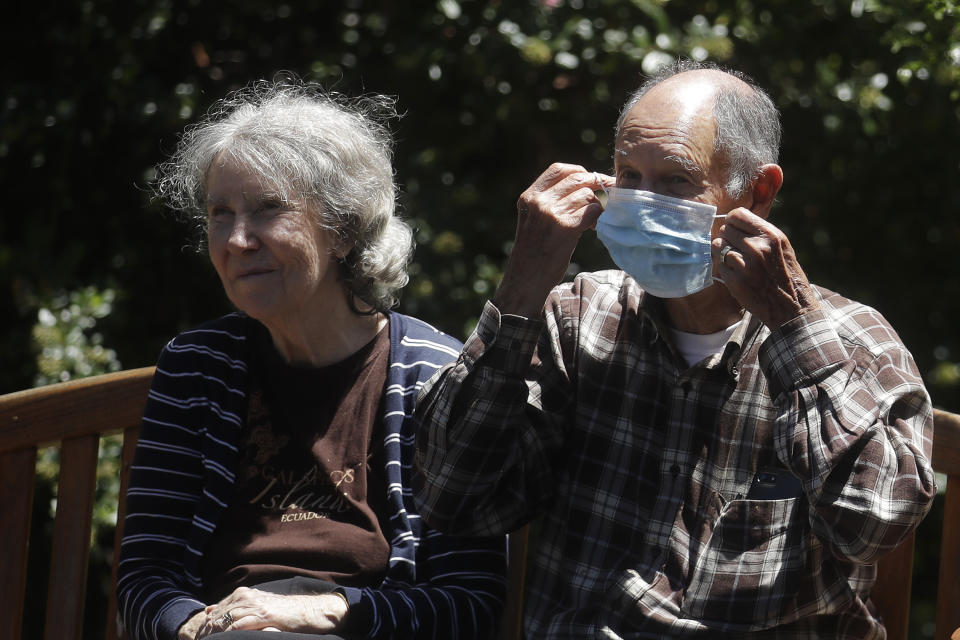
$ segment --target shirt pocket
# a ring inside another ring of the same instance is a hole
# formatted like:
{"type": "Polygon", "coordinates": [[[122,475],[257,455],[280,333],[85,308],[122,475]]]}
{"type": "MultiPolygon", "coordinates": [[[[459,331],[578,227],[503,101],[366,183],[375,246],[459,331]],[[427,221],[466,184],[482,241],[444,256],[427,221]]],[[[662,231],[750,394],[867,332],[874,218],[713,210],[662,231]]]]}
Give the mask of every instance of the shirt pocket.
{"type": "Polygon", "coordinates": [[[693,558],[694,566],[681,608],[682,617],[697,619],[712,627],[746,631],[767,628],[795,617],[797,592],[800,586],[807,559],[808,525],[806,515],[806,502],[802,497],[776,500],[734,500],[724,505],[708,540],[700,553],[693,558]]]}

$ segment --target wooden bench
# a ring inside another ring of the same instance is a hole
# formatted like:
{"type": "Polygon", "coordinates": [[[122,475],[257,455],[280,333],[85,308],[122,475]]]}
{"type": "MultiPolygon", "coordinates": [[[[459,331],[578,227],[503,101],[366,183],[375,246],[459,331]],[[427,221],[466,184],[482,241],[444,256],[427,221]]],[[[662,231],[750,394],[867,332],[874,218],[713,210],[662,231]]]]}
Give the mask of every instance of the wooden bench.
{"type": "MultiPolygon", "coordinates": [[[[0,595],[5,615],[0,618],[0,639],[20,639],[25,597],[28,549],[37,448],[57,443],[61,448],[61,468],[52,546],[44,638],[51,640],[77,640],[81,639],[99,439],[104,435],[124,433],[121,472],[121,496],[125,494],[126,483],[153,369],[149,367],[88,378],[0,396],[0,511],[5,523],[0,529],[0,595]]],[[[936,628],[936,639],[945,639],[960,626],[960,550],[954,541],[960,540],[960,415],[936,411],[933,468],[948,475],[943,531],[941,549],[936,628]]],[[[913,537],[880,561],[880,578],[874,590],[874,599],[885,620],[890,640],[906,640],[913,558],[913,537]]],[[[527,530],[510,535],[509,597],[503,623],[504,639],[521,638],[522,600],[525,573],[527,530]]],[[[111,587],[107,613],[107,640],[118,639],[115,596],[111,587]]],[[[115,536],[111,585],[116,583],[116,566],[125,507],[121,499],[115,536]]]]}
{"type": "MultiPolygon", "coordinates": [[[[0,530],[0,597],[5,615],[0,616],[0,638],[20,639],[25,598],[26,578],[37,448],[55,443],[60,445],[60,477],[52,544],[45,622],[45,638],[49,640],[80,640],[82,631],[99,442],[102,436],[119,432],[124,434],[121,470],[121,496],[125,495],[127,478],[154,367],[147,367],[47,386],[0,396],[0,512],[5,523],[0,530]]],[[[118,637],[115,593],[111,587],[107,615],[107,639],[114,640],[118,637]]],[[[116,582],[116,569],[125,503],[121,499],[118,511],[118,524],[115,537],[111,586],[116,582]]]]}

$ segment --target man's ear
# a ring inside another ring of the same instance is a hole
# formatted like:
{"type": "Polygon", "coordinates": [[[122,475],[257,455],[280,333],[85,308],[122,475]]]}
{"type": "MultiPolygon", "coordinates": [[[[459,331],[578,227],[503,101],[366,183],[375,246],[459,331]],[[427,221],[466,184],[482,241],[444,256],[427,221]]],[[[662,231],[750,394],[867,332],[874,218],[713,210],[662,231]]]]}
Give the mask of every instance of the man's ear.
{"type": "Polygon", "coordinates": [[[776,164],[765,164],[760,167],[752,183],[752,201],[748,208],[755,214],[762,218],[767,219],[776,197],[783,183],[783,172],[780,166],[776,164]]]}

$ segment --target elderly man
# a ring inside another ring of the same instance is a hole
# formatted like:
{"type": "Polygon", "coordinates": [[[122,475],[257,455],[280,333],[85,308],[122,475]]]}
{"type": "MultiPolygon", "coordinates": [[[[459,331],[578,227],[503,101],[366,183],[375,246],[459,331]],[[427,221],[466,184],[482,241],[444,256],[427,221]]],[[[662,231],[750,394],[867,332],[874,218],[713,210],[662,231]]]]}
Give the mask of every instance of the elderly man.
{"type": "Polygon", "coordinates": [[[640,88],[625,107],[617,127],[613,177],[595,175],[578,166],[554,164],[520,197],[516,243],[501,284],[457,361],[437,374],[421,395],[416,494],[422,514],[433,527],[457,534],[500,534],[542,517],[526,596],[525,627],[527,638],[656,638],[661,637],[884,638],[869,601],[877,558],[904,538],[925,515],[935,491],[930,461],[933,412],[915,363],[893,329],[876,311],[809,283],[785,234],[767,220],[784,175],[777,163],[780,117],[768,96],[741,73],[680,63],[640,88]],[[582,274],[558,286],[581,233],[594,227],[621,270],[582,274]],[[594,193],[602,189],[610,194],[605,209],[594,193]]]}

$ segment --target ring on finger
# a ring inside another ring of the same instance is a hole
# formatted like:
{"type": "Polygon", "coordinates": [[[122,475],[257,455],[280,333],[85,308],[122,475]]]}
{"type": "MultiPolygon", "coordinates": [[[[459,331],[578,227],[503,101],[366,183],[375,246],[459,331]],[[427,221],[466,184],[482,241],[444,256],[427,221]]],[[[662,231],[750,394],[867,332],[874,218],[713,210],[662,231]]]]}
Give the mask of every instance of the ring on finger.
{"type": "Polygon", "coordinates": [[[223,627],[228,627],[234,623],[234,619],[229,611],[219,618],[218,621],[223,627]]]}
{"type": "Polygon", "coordinates": [[[721,263],[726,265],[725,261],[728,253],[729,253],[733,250],[731,245],[726,245],[721,248],[719,255],[721,263]]]}

